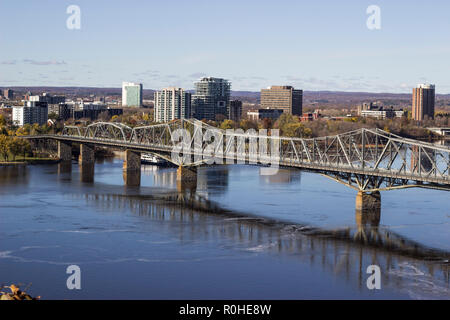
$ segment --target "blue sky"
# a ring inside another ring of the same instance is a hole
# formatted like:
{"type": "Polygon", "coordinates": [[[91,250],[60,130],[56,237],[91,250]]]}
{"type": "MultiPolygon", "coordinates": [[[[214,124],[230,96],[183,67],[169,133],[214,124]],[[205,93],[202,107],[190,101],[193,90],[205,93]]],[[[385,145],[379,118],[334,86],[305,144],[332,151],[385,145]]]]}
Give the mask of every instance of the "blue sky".
{"type": "Polygon", "coordinates": [[[120,87],[122,81],[141,81],[145,88],[157,89],[168,86],[178,86],[191,89],[195,80],[204,75],[222,77],[231,80],[233,90],[259,90],[270,85],[287,84],[307,90],[325,90],[387,92],[411,92],[411,88],[421,82],[436,83],[437,93],[450,93],[450,1],[442,0],[436,1],[398,0],[394,1],[334,0],[301,1],[285,0],[272,1],[260,0],[194,0],[150,1],[136,0],[119,1],[111,0],[0,0],[0,86],[81,86],[120,87]],[[81,10],[81,30],[69,30],[66,26],[67,15],[66,10],[69,5],[78,5],[81,10]],[[369,5],[378,5],[381,10],[381,30],[369,30],[365,24],[369,15],[365,12],[369,5]]]}

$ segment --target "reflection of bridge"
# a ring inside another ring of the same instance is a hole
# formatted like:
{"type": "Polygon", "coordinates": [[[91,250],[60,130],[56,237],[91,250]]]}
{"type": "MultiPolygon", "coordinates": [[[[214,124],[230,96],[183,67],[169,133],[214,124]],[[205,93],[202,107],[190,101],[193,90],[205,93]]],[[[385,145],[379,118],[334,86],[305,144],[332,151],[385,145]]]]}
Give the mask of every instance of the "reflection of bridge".
{"type": "MultiPolygon", "coordinates": [[[[365,279],[365,266],[373,264],[378,265],[382,269],[383,283],[391,283],[400,288],[407,286],[410,279],[395,276],[406,266],[414,264],[420,269],[425,270],[432,275],[431,283],[442,281],[442,296],[449,292],[450,273],[448,264],[449,252],[444,250],[435,250],[424,246],[380,226],[380,211],[374,211],[367,215],[356,212],[357,228],[344,228],[333,230],[322,229],[255,216],[222,208],[216,204],[196,194],[173,192],[136,192],[132,190],[123,196],[121,189],[117,193],[113,193],[75,194],[70,196],[85,198],[88,203],[92,203],[102,208],[109,213],[111,207],[115,207],[115,212],[130,211],[143,218],[166,222],[162,227],[179,237],[179,241],[208,240],[230,241],[236,247],[253,252],[264,250],[268,252],[288,255],[310,263],[314,266],[318,265],[328,272],[344,276],[347,280],[354,279],[351,273],[357,273],[360,287],[365,279]]],[[[405,273],[412,271],[406,267],[405,273]]],[[[418,274],[415,281],[420,281],[418,274]]]]}
{"type": "MultiPolygon", "coordinates": [[[[359,205],[379,206],[379,191],[401,188],[416,187],[444,189],[450,190],[450,148],[405,138],[377,129],[362,129],[334,136],[307,139],[259,135],[255,132],[229,132],[215,128],[196,120],[177,120],[170,123],[141,127],[131,128],[123,124],[98,122],[85,127],[66,126],[61,135],[43,135],[25,137],[31,139],[49,139],[58,141],[58,154],[63,161],[72,159],[72,142],[81,144],[79,162],[85,166],[94,165],[94,146],[126,149],[126,158],[124,163],[125,181],[129,184],[140,184],[140,179],[127,179],[128,176],[140,171],[140,152],[151,153],[179,165],[178,176],[179,181],[196,181],[195,166],[206,164],[211,156],[217,161],[229,164],[234,162],[267,164],[304,169],[320,173],[359,191],[359,205]],[[180,146],[180,140],[183,144],[183,155],[174,160],[171,156],[174,148],[180,146]],[[177,129],[185,129],[188,135],[181,140],[177,129]],[[205,149],[210,155],[205,158],[205,149]]],[[[93,176],[93,169],[87,170],[89,176],[93,176]]]]}

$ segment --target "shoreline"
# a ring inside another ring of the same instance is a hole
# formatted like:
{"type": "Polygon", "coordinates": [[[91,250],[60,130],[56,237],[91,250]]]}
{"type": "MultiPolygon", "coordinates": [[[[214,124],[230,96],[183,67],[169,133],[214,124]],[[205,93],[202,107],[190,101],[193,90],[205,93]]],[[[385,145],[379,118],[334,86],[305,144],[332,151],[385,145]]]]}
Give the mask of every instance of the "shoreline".
{"type": "Polygon", "coordinates": [[[32,159],[34,160],[16,161],[0,162],[0,167],[2,166],[6,167],[11,166],[25,166],[30,165],[49,164],[56,164],[60,162],[62,160],[58,159],[32,159]]]}

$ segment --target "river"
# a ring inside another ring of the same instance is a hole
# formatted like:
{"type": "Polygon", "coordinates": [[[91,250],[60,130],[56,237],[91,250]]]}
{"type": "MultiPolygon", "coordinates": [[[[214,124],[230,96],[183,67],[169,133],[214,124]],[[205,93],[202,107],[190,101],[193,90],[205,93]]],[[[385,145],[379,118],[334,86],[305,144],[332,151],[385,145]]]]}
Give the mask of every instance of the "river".
{"type": "Polygon", "coordinates": [[[176,169],[143,166],[140,187],[124,187],[121,159],[114,159],[97,161],[93,182],[82,182],[79,166],[75,163],[68,169],[58,165],[45,165],[22,167],[0,167],[0,283],[29,286],[28,291],[45,299],[450,299],[450,192],[422,189],[408,189],[382,192],[381,213],[367,219],[355,212],[356,191],[318,174],[293,170],[281,170],[276,176],[262,176],[258,167],[239,165],[203,167],[199,169],[196,188],[180,191],[176,182],[176,169]],[[68,290],[66,268],[70,265],[78,265],[81,270],[81,290],[68,290]],[[369,290],[365,282],[370,275],[366,271],[369,265],[378,265],[381,271],[381,290],[369,290]]]}

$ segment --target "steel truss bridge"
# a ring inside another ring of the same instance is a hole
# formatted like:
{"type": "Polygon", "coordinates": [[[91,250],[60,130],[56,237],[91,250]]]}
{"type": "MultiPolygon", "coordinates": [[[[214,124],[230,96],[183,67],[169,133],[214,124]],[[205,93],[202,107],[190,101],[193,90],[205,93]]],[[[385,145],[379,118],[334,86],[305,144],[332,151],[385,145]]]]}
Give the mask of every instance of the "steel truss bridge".
{"type": "Polygon", "coordinates": [[[133,150],[139,152],[151,153],[178,165],[187,166],[198,166],[210,163],[201,156],[203,150],[208,150],[224,163],[244,163],[265,165],[277,163],[282,167],[292,167],[319,173],[359,191],[370,192],[403,188],[417,187],[450,190],[450,147],[405,138],[379,129],[361,129],[337,135],[317,138],[302,138],[282,137],[259,134],[255,131],[240,132],[236,130],[230,132],[213,127],[197,120],[183,119],[168,123],[132,128],[121,123],[98,122],[85,127],[65,126],[61,134],[51,135],[27,136],[31,139],[45,139],[133,150]],[[178,159],[171,159],[172,152],[179,144],[183,140],[183,156],[178,159]],[[179,129],[185,129],[189,134],[180,140],[179,129]]]}

